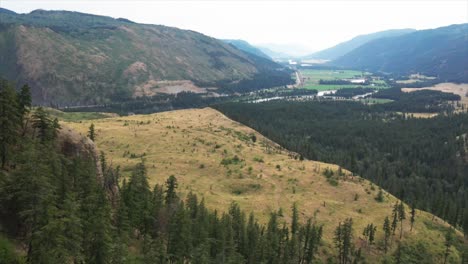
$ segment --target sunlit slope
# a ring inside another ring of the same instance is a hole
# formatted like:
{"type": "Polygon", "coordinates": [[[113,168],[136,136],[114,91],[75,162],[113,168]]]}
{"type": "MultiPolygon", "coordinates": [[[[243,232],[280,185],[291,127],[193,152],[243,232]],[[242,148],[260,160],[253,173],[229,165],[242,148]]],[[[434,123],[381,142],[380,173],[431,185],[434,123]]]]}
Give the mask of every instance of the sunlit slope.
{"type": "MultiPolygon", "coordinates": [[[[302,220],[311,217],[324,225],[325,252],[332,250],[332,242],[333,232],[339,222],[349,217],[353,217],[356,246],[364,242],[359,238],[365,226],[371,223],[378,226],[376,242],[380,243],[383,235],[382,226],[386,216],[391,217],[392,207],[397,199],[384,192],[384,202],[377,202],[375,198],[379,191],[378,187],[363,179],[343,170],[344,176],[338,176],[338,166],[314,161],[301,161],[297,154],[289,152],[251,129],[229,119],[212,108],[166,112],[149,115],[140,115],[92,120],[66,124],[85,135],[91,123],[95,125],[97,137],[96,142],[101,151],[105,151],[113,165],[120,165],[124,175],[129,175],[131,168],[143,158],[147,166],[150,184],[163,184],[169,175],[175,175],[179,182],[179,191],[185,194],[191,190],[203,197],[209,207],[223,211],[234,201],[240,204],[241,208],[248,212],[253,211],[261,221],[265,221],[270,211],[283,208],[285,222],[289,220],[291,204],[297,202],[302,220]],[[333,177],[338,179],[337,187],[322,174],[327,168],[335,172],[333,177]]],[[[403,221],[404,240],[424,243],[435,258],[443,258],[444,233],[448,226],[441,220],[425,212],[417,211],[416,221],[413,229],[410,233],[410,211],[407,206],[407,220],[403,221]]],[[[372,251],[365,253],[371,255],[370,259],[376,258],[376,252],[372,251]]],[[[459,253],[454,249],[451,254],[456,259],[459,253]]]]}

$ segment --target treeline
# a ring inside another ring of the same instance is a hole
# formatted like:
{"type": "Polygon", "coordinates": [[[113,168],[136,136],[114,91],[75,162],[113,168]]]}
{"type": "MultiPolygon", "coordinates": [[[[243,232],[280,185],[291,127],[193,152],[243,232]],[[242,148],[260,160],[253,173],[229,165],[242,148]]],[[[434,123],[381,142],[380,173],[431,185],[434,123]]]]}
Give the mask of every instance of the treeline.
{"type": "Polygon", "coordinates": [[[334,96],[348,98],[352,98],[353,96],[360,95],[373,92],[376,89],[370,88],[357,87],[353,88],[348,88],[338,89],[334,95],[334,96]]]}
{"type": "MultiPolygon", "coordinates": [[[[118,185],[120,176],[119,168],[110,167],[103,153],[98,158],[87,152],[60,137],[60,126],[57,119],[52,120],[41,107],[31,113],[29,87],[25,86],[17,93],[11,85],[2,80],[0,88],[0,135],[2,164],[0,170],[0,263],[204,263],[311,263],[316,260],[322,237],[322,228],[309,220],[305,224],[301,224],[297,207],[292,205],[292,224],[286,224],[281,218],[281,213],[272,211],[267,225],[259,224],[252,213],[248,216],[236,204],[232,204],[225,214],[205,208],[204,202],[191,193],[184,199],[177,194],[177,180],[173,175],[168,178],[165,185],[157,185],[151,190],[147,180],[146,169],[143,162],[136,165],[129,179],[124,179],[120,189],[118,185]],[[18,256],[13,246],[3,235],[18,242],[25,257],[18,256]]],[[[91,126],[89,136],[94,139],[95,133],[91,126]]]]}
{"type": "Polygon", "coordinates": [[[199,80],[192,80],[197,86],[204,87],[219,87],[218,92],[223,93],[231,94],[238,93],[246,93],[255,91],[267,88],[278,87],[294,84],[294,79],[293,81],[291,77],[292,71],[284,69],[282,70],[264,70],[259,73],[255,74],[252,78],[248,79],[236,80],[222,80],[212,83],[203,82],[199,80]]]}
{"type": "Polygon", "coordinates": [[[468,114],[443,114],[430,119],[414,119],[404,115],[386,112],[377,105],[369,106],[354,102],[290,102],[279,101],[254,104],[231,103],[219,105],[215,107],[231,118],[253,128],[286,148],[297,152],[309,159],[335,163],[372,181],[408,203],[441,217],[467,234],[468,230],[468,172],[467,153],[468,139],[466,135],[466,124],[468,124],[468,114]]]}
{"type": "Polygon", "coordinates": [[[189,193],[184,201],[176,194],[177,180],[173,175],[167,179],[165,186],[156,185],[151,192],[146,177],[146,170],[143,163],[139,163],[135,168],[128,182],[124,182],[122,188],[122,197],[117,214],[117,232],[121,234],[120,239],[121,246],[126,247],[135,240],[143,242],[141,261],[145,263],[312,263],[317,257],[322,235],[322,227],[316,225],[309,220],[303,226],[299,221],[299,215],[297,207],[293,204],[292,211],[292,220],[289,226],[279,219],[282,215],[278,212],[272,212],[266,226],[259,224],[252,213],[247,216],[234,202],[226,213],[208,210],[205,205],[203,200],[199,201],[196,195],[189,193]]]}
{"type": "Polygon", "coordinates": [[[205,107],[214,103],[218,103],[230,99],[226,96],[218,97],[210,97],[203,94],[199,94],[188,92],[183,92],[176,94],[159,94],[152,96],[148,96],[133,98],[125,100],[121,100],[120,102],[93,106],[89,106],[66,108],[59,108],[63,111],[68,112],[109,112],[116,113],[120,115],[137,114],[146,114],[180,109],[205,107]]]}
{"type": "Polygon", "coordinates": [[[400,88],[390,88],[388,89],[383,89],[372,95],[373,98],[381,98],[394,100],[394,102],[379,105],[374,107],[387,111],[412,112],[417,112],[432,113],[445,111],[450,112],[454,110],[454,105],[448,104],[447,101],[458,101],[461,99],[459,95],[430,90],[423,90],[411,92],[402,92],[400,88]]]}

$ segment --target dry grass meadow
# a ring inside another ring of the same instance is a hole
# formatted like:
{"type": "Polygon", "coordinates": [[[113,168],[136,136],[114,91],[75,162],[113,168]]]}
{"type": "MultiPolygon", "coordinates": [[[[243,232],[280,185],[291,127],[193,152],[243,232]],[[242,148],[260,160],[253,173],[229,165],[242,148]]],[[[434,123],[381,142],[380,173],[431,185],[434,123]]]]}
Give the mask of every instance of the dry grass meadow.
{"type": "MultiPolygon", "coordinates": [[[[229,119],[217,111],[210,108],[166,112],[147,115],[139,115],[107,118],[74,122],[62,122],[63,125],[73,128],[85,136],[91,123],[95,125],[97,134],[96,143],[99,149],[104,151],[112,164],[121,166],[124,176],[130,175],[133,166],[144,158],[147,167],[150,185],[163,184],[170,175],[175,175],[179,182],[179,190],[183,196],[191,191],[204,198],[208,207],[224,212],[232,202],[237,202],[246,213],[253,211],[261,222],[265,222],[269,213],[274,210],[283,209],[285,221],[289,221],[290,209],[293,203],[297,201],[301,214],[301,220],[311,217],[324,226],[325,251],[332,250],[332,241],[333,231],[341,220],[350,217],[354,219],[355,239],[358,241],[364,227],[371,222],[378,226],[377,238],[379,242],[383,234],[382,227],[385,216],[391,216],[392,206],[398,200],[385,192],[385,201],[381,203],[375,201],[379,188],[368,181],[342,170],[344,175],[339,177],[337,186],[332,185],[322,173],[328,168],[338,173],[338,166],[314,161],[300,161],[295,153],[291,153],[272,142],[253,130],[229,119]],[[257,141],[251,140],[254,134],[257,141]]],[[[418,210],[413,232],[409,232],[409,220],[404,221],[404,239],[413,240],[423,240],[432,251],[439,252],[442,258],[445,225],[439,218],[418,210]]],[[[407,208],[408,219],[410,212],[407,208]]]]}

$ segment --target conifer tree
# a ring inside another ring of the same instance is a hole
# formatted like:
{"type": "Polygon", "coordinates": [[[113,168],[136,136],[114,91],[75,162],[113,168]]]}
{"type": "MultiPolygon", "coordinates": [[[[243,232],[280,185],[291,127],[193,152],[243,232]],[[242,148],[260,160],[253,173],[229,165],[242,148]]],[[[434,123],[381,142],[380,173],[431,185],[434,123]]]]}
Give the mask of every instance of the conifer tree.
{"type": "Polygon", "coordinates": [[[370,247],[372,245],[375,238],[375,235],[377,227],[375,226],[371,223],[372,224],[368,224],[364,229],[363,234],[366,238],[366,241],[370,247]]]}
{"type": "Polygon", "coordinates": [[[88,133],[87,135],[90,140],[95,141],[95,128],[94,123],[91,123],[90,127],[89,128],[88,133]]]}
{"type": "Polygon", "coordinates": [[[388,217],[386,217],[384,221],[383,227],[384,235],[384,249],[385,253],[387,252],[388,248],[388,243],[391,235],[392,229],[390,223],[390,221],[388,217]]]}
{"type": "Polygon", "coordinates": [[[177,180],[174,175],[171,175],[166,181],[166,196],[165,201],[166,199],[166,205],[168,206],[172,204],[177,201],[178,196],[177,195],[176,190],[178,186],[177,180]]]}
{"type": "Polygon", "coordinates": [[[396,227],[397,229],[398,219],[398,202],[396,202],[393,208],[392,213],[392,224],[391,222],[392,235],[395,235],[396,227]]]}
{"type": "Polygon", "coordinates": [[[130,179],[126,187],[124,201],[126,204],[129,215],[130,225],[133,227],[138,229],[140,233],[145,233],[151,224],[149,223],[150,215],[151,191],[150,191],[146,173],[146,168],[143,162],[139,162],[135,167],[133,171],[130,179]]]}
{"type": "Polygon", "coordinates": [[[41,107],[37,108],[32,117],[32,125],[36,130],[37,136],[41,143],[49,142],[55,139],[57,134],[57,131],[60,127],[57,119],[51,120],[49,116],[45,110],[41,107]]]}
{"type": "Polygon", "coordinates": [[[402,238],[403,230],[403,220],[407,219],[406,218],[405,210],[403,202],[400,202],[400,205],[398,207],[398,219],[400,222],[400,239],[402,238]]]}
{"type": "Polygon", "coordinates": [[[445,240],[444,244],[445,248],[444,253],[444,264],[448,263],[447,262],[448,257],[450,254],[450,249],[453,243],[454,239],[454,231],[451,227],[446,233],[445,236],[445,240]]]}
{"type": "Polygon", "coordinates": [[[413,203],[411,207],[411,216],[410,220],[411,224],[410,231],[412,231],[415,220],[415,217],[416,213],[414,203],[413,203]]]}
{"type": "Polygon", "coordinates": [[[190,223],[190,219],[188,214],[182,205],[177,207],[176,211],[174,212],[169,221],[168,235],[167,250],[168,256],[171,262],[179,263],[183,263],[189,260],[189,258],[191,251],[191,242],[190,223]]]}
{"type": "Polygon", "coordinates": [[[18,140],[18,134],[21,123],[21,115],[18,109],[18,105],[17,96],[15,91],[13,87],[6,81],[0,79],[0,148],[1,168],[5,168],[5,166],[11,154],[11,149],[18,140]]]}
{"type": "Polygon", "coordinates": [[[27,84],[23,85],[17,97],[18,97],[18,104],[20,117],[23,130],[22,135],[23,137],[26,132],[26,129],[28,125],[28,119],[27,118],[25,123],[25,119],[29,112],[32,105],[32,100],[30,88],[27,84]]]}
{"type": "Polygon", "coordinates": [[[334,242],[335,246],[338,250],[338,262],[341,264],[345,264],[350,263],[351,259],[351,255],[353,251],[353,245],[352,241],[353,237],[353,228],[352,226],[353,222],[351,218],[347,218],[343,223],[340,222],[338,227],[335,230],[334,242]]]}
{"type": "Polygon", "coordinates": [[[292,210],[291,230],[291,234],[294,235],[298,232],[299,224],[299,215],[296,203],[293,203],[292,210]]]}

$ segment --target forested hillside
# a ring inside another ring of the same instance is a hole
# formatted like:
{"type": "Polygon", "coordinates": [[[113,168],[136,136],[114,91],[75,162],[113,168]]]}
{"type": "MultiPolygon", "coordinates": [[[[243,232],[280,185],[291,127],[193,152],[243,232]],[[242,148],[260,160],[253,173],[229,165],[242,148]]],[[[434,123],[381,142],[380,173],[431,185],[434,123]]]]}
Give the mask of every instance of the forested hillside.
{"type": "Polygon", "coordinates": [[[334,60],[332,64],[344,67],[368,71],[390,73],[405,75],[417,73],[437,77],[443,81],[464,82],[468,82],[468,48],[467,50],[468,42],[467,36],[468,24],[458,24],[434,29],[422,30],[394,37],[382,38],[374,40],[365,44],[334,60]]]}
{"type": "Polygon", "coordinates": [[[281,66],[267,59],[244,52],[221,41],[196,32],[157,25],[138,24],[124,19],[117,19],[74,12],[37,10],[27,14],[18,14],[4,11],[0,20],[0,76],[21,83],[29,83],[32,88],[33,102],[40,104],[69,105],[101,104],[129,99],[138,96],[150,96],[160,93],[175,93],[179,91],[216,92],[216,89],[207,90],[203,88],[228,88],[218,92],[224,92],[239,89],[256,89],[287,84],[291,82],[290,74],[281,70],[281,66]]]}
{"type": "Polygon", "coordinates": [[[468,181],[467,131],[468,113],[452,114],[443,114],[430,119],[417,119],[407,115],[385,111],[385,104],[369,106],[353,102],[267,102],[269,103],[247,104],[233,103],[220,105],[216,107],[229,117],[253,128],[287,148],[296,151],[307,158],[338,164],[372,181],[407,202],[441,217],[467,234],[468,230],[468,181]]]}
{"type": "Polygon", "coordinates": [[[242,40],[228,39],[221,40],[232,45],[239,49],[252,54],[271,60],[271,58],[263,52],[258,48],[257,48],[246,41],[242,40]]]}
{"type": "Polygon", "coordinates": [[[363,45],[373,40],[381,38],[398,36],[402,35],[416,31],[417,30],[411,29],[394,29],[363,35],[359,35],[348,41],[343,42],[336,45],[330,48],[316,52],[310,55],[304,57],[301,59],[319,59],[334,60],[342,56],[363,45]]]}

